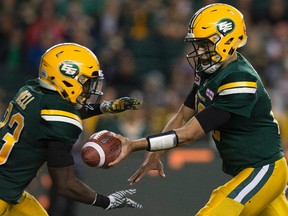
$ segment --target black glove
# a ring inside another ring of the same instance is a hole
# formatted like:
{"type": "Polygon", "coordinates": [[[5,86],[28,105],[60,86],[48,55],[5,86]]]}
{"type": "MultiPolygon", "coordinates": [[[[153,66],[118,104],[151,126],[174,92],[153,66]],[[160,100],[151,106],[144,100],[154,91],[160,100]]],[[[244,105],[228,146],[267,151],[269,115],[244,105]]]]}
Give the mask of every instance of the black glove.
{"type": "Polygon", "coordinates": [[[140,209],[143,208],[142,205],[134,201],[129,198],[127,198],[127,195],[132,195],[136,193],[136,189],[130,189],[126,190],[122,190],[114,193],[108,196],[109,200],[110,200],[110,204],[109,205],[105,210],[109,210],[117,208],[128,207],[140,209]]]}
{"type": "Polygon", "coordinates": [[[100,105],[100,109],[102,112],[103,113],[117,113],[122,112],[129,109],[132,110],[138,110],[143,102],[143,101],[134,98],[126,97],[122,97],[113,101],[103,101],[100,105]]]}

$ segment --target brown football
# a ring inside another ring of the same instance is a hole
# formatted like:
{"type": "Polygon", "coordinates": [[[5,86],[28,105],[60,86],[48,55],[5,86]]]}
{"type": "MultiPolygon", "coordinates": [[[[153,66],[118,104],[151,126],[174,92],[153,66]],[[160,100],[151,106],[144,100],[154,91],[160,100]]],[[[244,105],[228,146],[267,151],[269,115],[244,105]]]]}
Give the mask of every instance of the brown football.
{"type": "Polygon", "coordinates": [[[93,134],[83,146],[81,152],[82,160],[89,166],[94,167],[109,168],[108,164],[113,161],[120,155],[122,146],[120,140],[112,136],[116,133],[114,133],[106,130],[102,130],[93,134]]]}

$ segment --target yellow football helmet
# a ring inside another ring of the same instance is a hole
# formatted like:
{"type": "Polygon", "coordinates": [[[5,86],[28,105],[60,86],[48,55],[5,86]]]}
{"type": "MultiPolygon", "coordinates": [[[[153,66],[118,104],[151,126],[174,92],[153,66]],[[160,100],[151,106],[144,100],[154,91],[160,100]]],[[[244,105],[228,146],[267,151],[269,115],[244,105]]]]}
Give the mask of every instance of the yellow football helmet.
{"type": "Polygon", "coordinates": [[[102,88],[102,81],[104,77],[99,65],[99,61],[92,51],[85,47],[75,43],[62,43],[54,46],[47,50],[42,56],[39,69],[39,75],[40,85],[44,88],[58,92],[62,97],[64,99],[69,101],[75,105],[82,107],[83,105],[90,109],[94,109],[90,103],[94,104],[99,102],[103,94],[101,90],[102,88]],[[92,102],[87,102],[90,97],[95,100],[92,102]]]}
{"type": "Polygon", "coordinates": [[[220,3],[211,4],[198,10],[191,19],[189,24],[187,37],[186,35],[185,40],[187,42],[192,42],[194,50],[186,56],[191,66],[198,72],[203,71],[207,73],[213,73],[228,59],[233,55],[238,48],[243,46],[247,43],[246,27],[242,13],[235,8],[229,5],[220,3]],[[204,60],[202,55],[209,56],[210,61],[204,60]],[[200,53],[199,48],[206,51],[200,53]]]}

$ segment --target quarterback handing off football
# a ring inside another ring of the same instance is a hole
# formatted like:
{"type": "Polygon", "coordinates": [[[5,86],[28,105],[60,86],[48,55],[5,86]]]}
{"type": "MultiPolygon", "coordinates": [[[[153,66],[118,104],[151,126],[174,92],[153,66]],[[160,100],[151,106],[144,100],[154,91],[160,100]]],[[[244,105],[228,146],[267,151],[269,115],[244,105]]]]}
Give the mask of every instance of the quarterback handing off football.
{"type": "Polygon", "coordinates": [[[113,136],[115,133],[106,130],[102,130],[93,134],[83,146],[81,151],[81,155],[84,162],[89,166],[94,167],[109,168],[108,164],[113,161],[120,155],[122,146],[121,145],[121,141],[114,137],[113,136]]]}

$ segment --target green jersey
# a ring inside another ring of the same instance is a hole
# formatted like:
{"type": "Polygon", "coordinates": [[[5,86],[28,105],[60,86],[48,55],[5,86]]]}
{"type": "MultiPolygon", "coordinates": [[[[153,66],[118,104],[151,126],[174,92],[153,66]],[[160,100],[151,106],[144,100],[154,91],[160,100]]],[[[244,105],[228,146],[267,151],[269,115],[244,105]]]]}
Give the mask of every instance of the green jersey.
{"type": "Polygon", "coordinates": [[[78,113],[72,104],[67,101],[63,100],[57,92],[46,90],[40,87],[37,79],[28,82],[16,95],[10,103],[0,125],[0,136],[1,140],[0,145],[0,198],[11,203],[17,203],[24,190],[36,175],[39,169],[47,161],[47,147],[40,140],[58,140],[73,145],[76,141],[82,130],[82,122],[78,113]]]}
{"type": "Polygon", "coordinates": [[[271,100],[258,74],[246,59],[242,55],[238,53],[238,59],[232,62],[226,67],[212,74],[198,73],[195,76],[195,85],[196,89],[195,102],[195,107],[196,113],[200,112],[208,106],[212,106],[232,113],[231,120],[213,132],[213,137],[220,155],[223,160],[223,171],[233,176],[242,170],[248,167],[256,167],[265,165],[275,161],[283,156],[281,145],[280,135],[278,124],[271,110],[271,100]]]}

